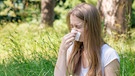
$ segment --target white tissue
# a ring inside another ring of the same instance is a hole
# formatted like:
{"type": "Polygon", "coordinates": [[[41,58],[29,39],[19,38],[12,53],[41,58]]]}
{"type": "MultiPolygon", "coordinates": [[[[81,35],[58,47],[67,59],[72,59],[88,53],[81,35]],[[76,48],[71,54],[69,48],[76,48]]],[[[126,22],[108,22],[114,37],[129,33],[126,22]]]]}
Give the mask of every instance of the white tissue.
{"type": "MultiPolygon", "coordinates": [[[[78,41],[79,41],[81,33],[79,32],[78,31],[75,37],[75,40],[78,41]]],[[[71,33],[75,31],[76,30],[71,30],[71,33]]]]}

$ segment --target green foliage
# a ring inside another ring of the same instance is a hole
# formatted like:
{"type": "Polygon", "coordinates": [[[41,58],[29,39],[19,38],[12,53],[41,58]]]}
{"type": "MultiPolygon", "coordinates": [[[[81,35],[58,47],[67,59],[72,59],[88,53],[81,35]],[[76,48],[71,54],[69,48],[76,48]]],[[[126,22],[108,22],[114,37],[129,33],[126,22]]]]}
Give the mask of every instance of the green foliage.
{"type": "MultiPolygon", "coordinates": [[[[25,0],[28,4],[24,9],[25,3],[24,5],[23,0],[12,0],[14,2],[11,2],[11,0],[2,0],[1,2],[0,0],[0,16],[4,16],[5,17],[8,19],[3,18],[2,20],[0,17],[1,21],[0,19],[0,23],[3,23],[3,20],[5,19],[5,21],[17,22],[26,21],[30,21],[34,19],[36,19],[40,21],[39,18],[40,20],[40,4],[41,6],[40,2],[41,4],[40,0],[25,0]]],[[[57,2],[56,1],[55,14],[55,20],[58,19],[62,19],[63,21],[64,23],[65,21],[65,17],[67,16],[65,16],[69,10],[78,4],[84,2],[92,4],[96,6],[98,0],[71,0],[73,1],[69,0],[56,0],[57,2]]],[[[135,27],[135,1],[133,1],[132,10],[131,17],[131,21],[132,27],[135,27]]]]}
{"type": "Polygon", "coordinates": [[[39,15],[40,11],[40,8],[41,4],[39,0],[24,0],[26,1],[20,0],[2,0],[4,1],[0,1],[0,12],[1,10],[0,15],[0,24],[2,24],[4,22],[20,22],[24,21],[22,22],[28,21],[32,21],[34,19],[39,20],[40,18],[40,13],[39,15]],[[26,6],[25,4],[26,2],[26,6]]]}
{"type": "Polygon", "coordinates": [[[96,5],[98,0],[85,0],[86,3],[90,3],[91,4],[96,5]]]}
{"type": "Polygon", "coordinates": [[[64,0],[66,1],[60,0],[57,4],[54,10],[55,10],[55,15],[56,13],[55,18],[55,19],[59,19],[63,20],[64,23],[65,21],[66,17],[65,19],[66,16],[64,16],[68,14],[67,13],[70,9],[74,7],[78,4],[84,2],[92,4],[96,6],[96,4],[97,0],[71,0],[73,1],[69,0],[64,0]]]}
{"type": "Polygon", "coordinates": [[[131,37],[130,38],[125,36],[124,36],[119,39],[109,36],[107,36],[104,38],[107,43],[108,41],[108,44],[112,46],[119,54],[120,58],[120,76],[134,76],[135,74],[134,72],[135,68],[135,64],[134,66],[135,60],[135,53],[134,55],[135,51],[135,46],[134,48],[135,44],[134,41],[135,43],[135,33],[133,31],[135,31],[135,29],[133,30],[134,29],[131,30],[132,34],[131,32],[131,37]]]}
{"type": "MultiPolygon", "coordinates": [[[[61,23],[63,22],[58,20],[53,23],[55,24],[53,28],[49,28],[43,29],[38,28],[37,23],[29,23],[15,24],[9,23],[0,30],[0,43],[1,41],[0,48],[0,58],[1,56],[0,63],[0,68],[1,68],[0,72],[1,76],[45,76],[53,76],[54,67],[56,62],[57,54],[62,37],[67,33],[68,33],[68,31],[65,23],[61,23]]],[[[131,38],[127,38],[123,37],[122,39],[118,40],[110,36],[106,36],[104,39],[107,43],[113,47],[119,54],[120,58],[121,72],[120,70],[121,76],[134,76],[135,74],[134,72],[135,68],[135,64],[134,66],[135,60],[135,54],[134,56],[135,50],[134,51],[135,47],[135,32],[134,34],[135,29],[133,30],[132,28],[131,33],[131,38]]]]}
{"type": "Polygon", "coordinates": [[[134,0],[132,6],[131,19],[132,27],[135,27],[135,20],[134,22],[135,18],[135,0],[134,0]]]}
{"type": "MultiPolygon", "coordinates": [[[[37,24],[35,25],[31,23],[32,24],[25,23],[17,25],[16,24],[8,23],[9,26],[5,26],[4,28],[0,30],[0,43],[1,41],[0,48],[0,53],[1,51],[0,58],[1,56],[0,63],[0,68],[1,68],[0,72],[1,76],[39,76],[53,76],[54,65],[55,65],[57,53],[58,48],[61,41],[61,37],[62,37],[65,31],[65,29],[61,30],[56,30],[59,29],[65,28],[67,27],[63,26],[57,28],[55,25],[56,28],[40,29],[38,28],[37,24]],[[63,32],[63,34],[59,34],[62,32],[63,32]]],[[[57,25],[57,22],[56,23],[57,25]]]]}
{"type": "MultiPolygon", "coordinates": [[[[57,56],[57,54],[62,37],[68,32],[65,18],[68,11],[72,8],[78,3],[83,2],[85,1],[89,3],[89,2],[95,5],[97,0],[73,0],[73,2],[70,0],[60,0],[60,2],[56,5],[55,9],[56,15],[53,28],[40,29],[38,26],[40,22],[40,13],[39,9],[33,8],[31,8],[35,6],[32,6],[24,11],[20,11],[20,13],[27,22],[25,23],[9,23],[3,22],[3,25],[0,25],[0,35],[0,43],[1,41],[0,48],[0,75],[3,76],[53,76],[54,67],[56,62],[57,56]]],[[[135,64],[134,66],[135,60],[135,42],[135,29],[131,29],[130,32],[131,38],[123,36],[122,39],[120,39],[109,36],[104,37],[104,40],[118,52],[120,57],[120,63],[121,67],[120,76],[135,76],[134,69],[135,71],[135,64]]],[[[134,6],[135,2],[132,7],[135,9],[134,6]]],[[[134,13],[131,17],[135,15],[134,13]]],[[[2,7],[7,8],[3,6],[2,4],[2,7]]],[[[133,20],[132,23],[134,23],[133,20]]]]}

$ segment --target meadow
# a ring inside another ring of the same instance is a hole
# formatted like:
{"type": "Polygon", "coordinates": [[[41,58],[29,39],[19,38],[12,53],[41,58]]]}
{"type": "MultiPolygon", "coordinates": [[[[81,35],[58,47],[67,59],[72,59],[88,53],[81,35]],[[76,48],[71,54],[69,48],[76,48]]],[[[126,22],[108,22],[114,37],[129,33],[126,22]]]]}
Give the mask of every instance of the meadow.
{"type": "MultiPolygon", "coordinates": [[[[54,23],[54,27],[49,27],[45,29],[40,29],[37,22],[30,22],[24,23],[26,22],[20,23],[5,23],[5,26],[2,26],[1,24],[0,33],[0,76],[53,76],[54,68],[56,61],[60,43],[62,38],[68,31],[67,27],[65,23],[60,21],[55,21],[54,23]]],[[[105,41],[115,49],[118,53],[120,57],[120,73],[121,75],[119,76],[135,76],[135,34],[134,29],[131,29],[130,34],[131,32],[130,37],[126,37],[124,36],[120,39],[115,38],[110,36],[107,36],[103,37],[105,41]]]]}
{"type": "MultiPolygon", "coordinates": [[[[24,10],[24,14],[21,15],[25,15],[26,12],[26,19],[24,16],[24,21],[17,21],[20,23],[14,22],[1,22],[0,25],[0,76],[53,76],[56,60],[58,55],[57,55],[61,41],[63,36],[69,32],[65,22],[65,15],[69,9],[69,7],[67,10],[67,6],[74,6],[77,0],[73,0],[73,2],[70,2],[70,0],[67,0],[64,4],[60,3],[58,3],[54,10],[58,18],[59,19],[56,19],[54,23],[54,27],[42,28],[39,27],[40,21],[40,13],[39,9],[35,9],[33,6],[28,9],[30,10],[24,10]],[[37,12],[35,16],[31,13],[32,11],[37,12]]],[[[123,35],[119,37],[107,36],[103,35],[104,40],[112,47],[117,51],[120,57],[120,76],[135,76],[135,28],[131,27],[131,28],[128,35],[123,35]]],[[[131,15],[132,21],[131,23],[134,24],[135,14],[135,10],[131,15]]],[[[91,3],[92,3],[96,5],[96,0],[91,0],[90,4],[91,3]]],[[[134,0],[133,8],[135,9],[135,2],[134,0]]],[[[88,1],[90,0],[85,0],[88,1]]]]}

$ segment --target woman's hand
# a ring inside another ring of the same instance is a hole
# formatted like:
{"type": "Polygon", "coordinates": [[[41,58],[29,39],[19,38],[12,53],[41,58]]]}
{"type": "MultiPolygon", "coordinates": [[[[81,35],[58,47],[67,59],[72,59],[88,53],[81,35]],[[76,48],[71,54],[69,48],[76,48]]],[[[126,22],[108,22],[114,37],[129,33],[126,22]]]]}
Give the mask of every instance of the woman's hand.
{"type": "Polygon", "coordinates": [[[61,43],[59,51],[61,52],[59,53],[66,54],[68,48],[72,45],[75,38],[75,36],[77,32],[75,31],[76,32],[69,33],[64,36],[61,43]]]}
{"type": "Polygon", "coordinates": [[[75,36],[77,32],[73,32],[71,33],[70,33],[64,36],[63,38],[60,46],[58,58],[56,64],[54,74],[54,76],[66,76],[66,71],[67,69],[66,64],[67,66],[66,61],[67,61],[66,58],[67,51],[68,49],[72,44],[75,38],[75,36]]]}

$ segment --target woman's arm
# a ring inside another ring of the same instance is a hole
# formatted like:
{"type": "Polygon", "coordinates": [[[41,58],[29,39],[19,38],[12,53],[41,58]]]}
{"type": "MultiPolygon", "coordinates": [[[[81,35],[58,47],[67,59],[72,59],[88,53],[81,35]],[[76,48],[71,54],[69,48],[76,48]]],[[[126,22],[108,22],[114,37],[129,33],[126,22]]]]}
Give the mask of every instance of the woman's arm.
{"type": "Polygon", "coordinates": [[[64,54],[60,53],[59,52],[58,57],[55,68],[54,75],[55,76],[66,76],[66,54],[62,53],[64,54]]]}
{"type": "Polygon", "coordinates": [[[114,60],[105,67],[105,76],[119,76],[120,74],[120,65],[117,59],[114,60]]]}
{"type": "Polygon", "coordinates": [[[72,44],[73,39],[74,41],[75,33],[70,33],[66,35],[65,35],[62,41],[59,51],[58,57],[55,68],[54,72],[54,76],[66,76],[66,73],[67,69],[66,67],[67,63],[66,65],[67,61],[67,50],[72,44]]]}

